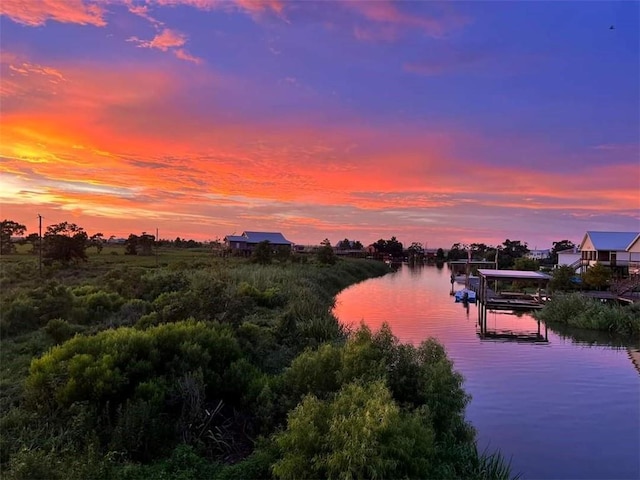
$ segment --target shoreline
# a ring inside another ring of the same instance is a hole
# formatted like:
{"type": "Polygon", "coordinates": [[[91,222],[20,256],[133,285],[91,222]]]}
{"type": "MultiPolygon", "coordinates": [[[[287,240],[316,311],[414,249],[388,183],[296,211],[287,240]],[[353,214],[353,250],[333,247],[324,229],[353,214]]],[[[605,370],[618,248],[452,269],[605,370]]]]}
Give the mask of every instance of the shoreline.
{"type": "Polygon", "coordinates": [[[634,366],[638,372],[639,374],[640,372],[640,349],[634,347],[634,348],[629,347],[628,349],[627,347],[628,354],[634,366]]]}

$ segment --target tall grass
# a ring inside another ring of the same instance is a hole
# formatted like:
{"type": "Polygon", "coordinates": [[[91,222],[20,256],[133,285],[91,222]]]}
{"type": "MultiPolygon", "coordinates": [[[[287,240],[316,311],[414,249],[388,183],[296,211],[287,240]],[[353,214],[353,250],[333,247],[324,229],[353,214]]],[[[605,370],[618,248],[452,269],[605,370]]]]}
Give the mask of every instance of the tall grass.
{"type": "Polygon", "coordinates": [[[640,333],[640,304],[625,305],[611,304],[606,304],[598,300],[585,297],[577,293],[563,295],[557,295],[539,311],[535,314],[536,318],[552,324],[554,323],[563,324],[573,327],[601,331],[628,336],[633,336],[637,338],[640,333]]]}

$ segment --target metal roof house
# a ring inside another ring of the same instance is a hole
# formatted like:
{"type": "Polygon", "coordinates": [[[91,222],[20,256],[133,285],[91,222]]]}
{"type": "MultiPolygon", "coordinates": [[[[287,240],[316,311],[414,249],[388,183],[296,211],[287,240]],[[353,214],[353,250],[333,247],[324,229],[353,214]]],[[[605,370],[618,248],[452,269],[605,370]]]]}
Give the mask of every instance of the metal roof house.
{"type": "Polygon", "coordinates": [[[285,248],[292,248],[293,242],[288,241],[280,232],[266,232],[246,231],[239,235],[230,235],[225,237],[224,240],[225,245],[232,253],[249,255],[251,253],[257,244],[266,241],[274,247],[278,249],[285,248]]]}
{"type": "Polygon", "coordinates": [[[581,259],[584,266],[591,266],[597,263],[616,268],[620,267],[629,269],[629,273],[635,273],[634,270],[640,266],[640,232],[617,232],[595,231],[587,231],[580,245],[581,259]]]}
{"type": "Polygon", "coordinates": [[[555,267],[564,266],[573,266],[574,268],[578,268],[581,262],[581,254],[578,246],[571,248],[556,252],[558,259],[555,267]]]}

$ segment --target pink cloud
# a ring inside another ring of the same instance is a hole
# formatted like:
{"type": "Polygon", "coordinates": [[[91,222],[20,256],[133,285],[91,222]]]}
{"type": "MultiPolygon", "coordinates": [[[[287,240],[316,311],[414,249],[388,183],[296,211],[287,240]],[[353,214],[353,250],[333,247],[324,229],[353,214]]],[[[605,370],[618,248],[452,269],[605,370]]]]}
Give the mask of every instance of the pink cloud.
{"type": "Polygon", "coordinates": [[[137,5],[132,3],[132,0],[127,0],[127,5],[129,12],[140,17],[145,19],[157,27],[164,25],[164,23],[154,18],[150,15],[150,8],[146,5],[137,5]]]}
{"type": "Polygon", "coordinates": [[[197,9],[204,10],[222,9],[227,10],[237,10],[244,11],[250,14],[258,14],[270,11],[280,16],[283,14],[285,3],[280,0],[156,0],[156,4],[164,6],[189,6],[197,9]]]}
{"type": "Polygon", "coordinates": [[[197,64],[201,64],[202,63],[202,59],[194,56],[190,54],[185,50],[181,48],[173,50],[174,55],[178,58],[182,60],[189,61],[197,64]]]}
{"type": "Polygon", "coordinates": [[[177,58],[199,64],[202,60],[188,53],[183,47],[187,41],[187,37],[180,32],[166,28],[152,39],[148,41],[140,39],[136,37],[130,37],[127,41],[137,43],[139,47],[148,48],[153,48],[158,49],[164,52],[169,51],[173,53],[177,58]]]}
{"type": "Polygon", "coordinates": [[[364,40],[382,39],[380,40],[395,39],[395,32],[405,28],[412,28],[420,30],[429,36],[436,38],[441,38],[451,31],[462,27],[470,21],[466,18],[456,14],[448,13],[441,17],[421,16],[403,12],[399,6],[403,4],[386,0],[379,1],[346,1],[341,4],[357,13],[374,24],[367,27],[358,27],[355,31],[357,38],[364,40]],[[376,32],[376,27],[383,30],[376,32]]]}
{"type": "Polygon", "coordinates": [[[186,42],[186,36],[183,34],[174,30],[168,29],[164,29],[161,33],[157,34],[152,40],[148,41],[141,40],[136,37],[133,37],[128,40],[138,43],[140,47],[149,48],[156,48],[163,51],[166,51],[171,48],[183,46],[186,42]]]}
{"type": "Polygon", "coordinates": [[[0,3],[0,14],[8,16],[15,22],[30,26],[38,26],[43,25],[50,20],[65,23],[74,23],[84,25],[105,26],[106,22],[104,18],[105,11],[97,2],[81,0],[3,0],[0,3]]]}

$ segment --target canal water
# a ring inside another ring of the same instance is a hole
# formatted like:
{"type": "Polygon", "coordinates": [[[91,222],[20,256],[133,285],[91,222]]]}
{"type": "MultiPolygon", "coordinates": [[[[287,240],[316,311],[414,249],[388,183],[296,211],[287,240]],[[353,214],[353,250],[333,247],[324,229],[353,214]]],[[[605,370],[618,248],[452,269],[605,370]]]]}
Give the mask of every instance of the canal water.
{"type": "MultiPolygon", "coordinates": [[[[456,303],[451,295],[450,270],[431,266],[410,267],[404,264],[398,271],[354,285],[338,294],[334,313],[343,324],[356,326],[363,322],[375,330],[386,321],[400,341],[416,344],[432,336],[444,345],[455,367],[465,378],[464,389],[473,397],[466,410],[467,418],[477,429],[480,449],[498,450],[511,462],[513,474],[520,473],[523,479],[640,479],[640,374],[632,363],[626,346],[638,346],[639,341],[617,340],[591,332],[566,330],[562,332],[546,329],[542,324],[538,338],[538,323],[531,315],[487,311],[486,330],[489,334],[510,332],[515,336],[496,339],[480,338],[477,305],[456,303]]],[[[454,284],[454,290],[464,286],[454,284]]]]}

